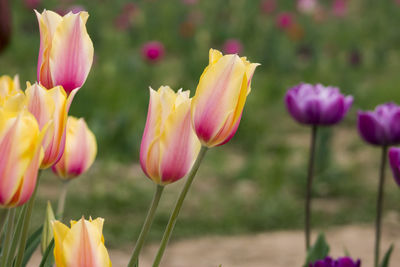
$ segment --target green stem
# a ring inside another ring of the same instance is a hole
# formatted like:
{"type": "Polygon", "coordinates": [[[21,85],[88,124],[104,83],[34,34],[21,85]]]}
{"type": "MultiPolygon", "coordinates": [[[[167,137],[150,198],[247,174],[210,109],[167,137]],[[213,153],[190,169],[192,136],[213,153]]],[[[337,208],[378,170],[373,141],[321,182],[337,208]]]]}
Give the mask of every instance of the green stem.
{"type": "Polygon", "coordinates": [[[147,215],[139,236],[135,247],[128,265],[128,267],[133,267],[138,261],[140,252],[144,244],[149,231],[153,222],[155,213],[159,203],[164,188],[165,187],[161,185],[157,185],[156,188],[150,208],[147,215]]]}
{"type": "Polygon", "coordinates": [[[8,253],[7,259],[6,266],[11,266],[11,263],[14,259],[15,252],[17,248],[21,235],[22,230],[21,232],[23,221],[23,219],[25,215],[26,205],[24,205],[21,209],[19,213],[19,214],[16,227],[15,228],[13,239],[11,245],[11,247],[8,253]]]}
{"type": "Polygon", "coordinates": [[[171,215],[165,231],[158,251],[152,266],[154,267],[158,267],[160,263],[167,245],[178,217],[181,208],[184,200],[193,181],[196,174],[205,155],[208,149],[208,148],[203,146],[200,151],[198,156],[188,176],[185,184],[180,194],[174,209],[171,215]]]}
{"type": "Polygon", "coordinates": [[[10,208],[7,213],[7,225],[5,229],[6,232],[4,233],[6,234],[3,247],[2,249],[2,253],[0,266],[3,267],[7,267],[6,264],[7,258],[9,251],[10,247],[10,243],[13,233],[14,224],[15,214],[15,208],[10,208]]]}
{"type": "Polygon", "coordinates": [[[56,215],[57,219],[61,220],[61,221],[63,220],[63,216],[66,199],[67,194],[68,190],[69,180],[65,181],[63,181],[61,186],[61,190],[58,202],[57,210],[56,215]]]}
{"type": "Polygon", "coordinates": [[[387,151],[388,147],[383,145],[382,149],[381,162],[380,169],[379,184],[377,202],[376,212],[377,212],[376,216],[376,220],[375,243],[375,250],[374,267],[378,267],[379,263],[380,254],[380,250],[381,228],[381,223],[382,211],[383,203],[384,191],[385,169],[386,165],[387,151]]]}
{"type": "Polygon", "coordinates": [[[35,188],[30,199],[29,200],[25,205],[26,205],[25,214],[23,222],[21,237],[14,267],[20,267],[22,266],[23,258],[25,250],[29,227],[32,213],[35,200],[39,184],[39,182],[41,171],[39,171],[35,188]]]}
{"type": "Polygon", "coordinates": [[[310,234],[311,206],[312,184],[314,173],[314,166],[315,156],[316,144],[317,130],[317,126],[313,124],[312,128],[309,157],[308,173],[307,186],[306,196],[305,207],[305,239],[306,251],[308,251],[310,247],[310,234]]]}
{"type": "Polygon", "coordinates": [[[49,257],[51,253],[49,253],[53,250],[54,246],[54,238],[53,238],[46,249],[44,253],[41,261],[39,267],[44,267],[48,261],[49,259],[50,261],[49,257]]]}

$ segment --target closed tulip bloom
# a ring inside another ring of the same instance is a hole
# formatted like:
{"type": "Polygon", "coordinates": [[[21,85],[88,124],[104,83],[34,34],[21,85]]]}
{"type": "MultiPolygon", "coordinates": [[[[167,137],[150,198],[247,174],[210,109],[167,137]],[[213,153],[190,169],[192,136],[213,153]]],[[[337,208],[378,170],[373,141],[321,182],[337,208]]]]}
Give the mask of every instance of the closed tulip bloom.
{"type": "Polygon", "coordinates": [[[392,147],[391,149],[390,147],[388,154],[389,158],[389,162],[392,170],[393,176],[397,184],[400,186],[400,148],[396,147],[392,147]]]}
{"type": "Polygon", "coordinates": [[[365,141],[371,144],[376,145],[387,145],[394,145],[400,143],[400,106],[393,103],[386,103],[376,107],[374,111],[358,111],[358,129],[361,136],[365,141]]]}
{"type": "Polygon", "coordinates": [[[23,103],[15,103],[24,101],[24,96],[10,99],[11,103],[7,102],[4,106],[0,106],[0,202],[0,206],[5,207],[9,207],[20,206],[29,200],[35,188],[38,170],[43,156],[43,150],[41,144],[46,128],[41,132],[34,116],[25,109],[22,109],[16,112],[15,107],[23,107],[23,103]]]}
{"type": "Polygon", "coordinates": [[[48,90],[35,82],[32,86],[28,84],[28,89],[27,87],[26,92],[28,110],[34,115],[38,122],[40,129],[42,129],[47,123],[51,122],[51,124],[43,142],[43,146],[45,150],[45,155],[41,165],[41,169],[45,169],[56,163],[61,157],[64,151],[65,144],[66,128],[68,113],[70,105],[74,96],[75,90],[68,96],[62,87],[58,86],[48,90]]]}
{"type": "Polygon", "coordinates": [[[106,248],[104,244],[104,239],[102,233],[104,219],[101,218],[86,220],[82,217],[79,221],[71,221],[71,228],[58,221],[53,222],[54,239],[55,243],[54,252],[55,263],[57,267],[111,267],[112,265],[106,248]]]}
{"type": "Polygon", "coordinates": [[[240,58],[239,56],[231,54],[223,56],[222,53],[214,49],[210,49],[209,56],[209,64],[204,71],[200,78],[195,95],[192,101],[191,114],[193,126],[198,137],[203,145],[208,147],[212,147],[225,144],[233,137],[236,132],[239,125],[246,99],[251,90],[251,80],[256,67],[260,64],[248,62],[245,57],[240,58]]]}
{"type": "Polygon", "coordinates": [[[6,102],[9,98],[14,96],[18,94],[22,94],[22,90],[21,92],[20,87],[19,79],[17,75],[12,79],[11,77],[4,75],[5,76],[0,76],[0,107],[5,105],[6,102]]]}
{"type": "Polygon", "coordinates": [[[361,262],[359,259],[355,261],[349,257],[343,257],[339,258],[336,260],[334,260],[330,257],[326,257],[325,259],[321,260],[317,260],[316,262],[312,263],[309,264],[309,267],[359,267],[361,266],[361,262]]]}
{"type": "Polygon", "coordinates": [[[94,51],[92,42],[87,32],[85,24],[89,16],[87,12],[80,12],[76,14],[71,12],[62,17],[55,12],[44,10],[41,14],[35,11],[38,19],[40,30],[40,45],[37,72],[37,79],[45,88],[49,89],[61,85],[68,94],[73,90],[81,87],[84,83],[90,70],[93,60],[94,51]]]}
{"type": "Polygon", "coordinates": [[[162,185],[168,184],[178,180],[186,175],[192,166],[196,158],[200,148],[200,143],[192,128],[190,120],[190,110],[191,100],[189,97],[189,91],[185,91],[179,90],[176,94],[169,86],[162,86],[156,91],[150,88],[150,99],[146,124],[142,139],[140,151],[140,160],[141,166],[146,175],[156,183],[162,185]]]}
{"type": "Polygon", "coordinates": [[[89,128],[83,118],[78,119],[70,116],[68,117],[67,126],[65,150],[60,160],[54,165],[52,167],[53,172],[57,174],[60,178],[67,179],[75,178],[88,170],[94,161],[97,153],[97,145],[95,136],[89,128]]]}
{"type": "Polygon", "coordinates": [[[294,119],[300,123],[310,125],[332,125],[340,122],[347,113],[351,106],[353,101],[353,96],[346,96],[342,95],[337,87],[326,87],[320,84],[313,85],[309,84],[300,84],[288,90],[285,97],[285,103],[288,110],[294,119]]]}

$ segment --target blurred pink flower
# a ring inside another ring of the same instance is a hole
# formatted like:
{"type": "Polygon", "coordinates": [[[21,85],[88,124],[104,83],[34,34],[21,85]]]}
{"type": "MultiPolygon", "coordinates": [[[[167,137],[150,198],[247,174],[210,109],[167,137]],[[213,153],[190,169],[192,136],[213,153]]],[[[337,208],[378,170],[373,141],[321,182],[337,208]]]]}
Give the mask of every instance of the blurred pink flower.
{"type": "Polygon", "coordinates": [[[120,30],[126,30],[131,26],[132,20],[135,15],[138,11],[138,8],[136,4],[132,3],[127,3],[123,6],[122,11],[116,18],[114,22],[115,27],[120,30]]]}
{"type": "Polygon", "coordinates": [[[262,0],[260,4],[261,9],[263,13],[268,14],[269,14],[273,13],[276,9],[277,7],[276,0],[262,0]]]}
{"type": "Polygon", "coordinates": [[[59,15],[64,16],[70,12],[73,12],[71,13],[76,14],[82,11],[86,11],[84,7],[79,5],[75,5],[65,8],[58,8],[56,11],[59,15]]]}
{"type": "Polygon", "coordinates": [[[242,50],[242,45],[240,41],[236,39],[230,39],[224,42],[223,48],[224,54],[240,54],[242,50]]]}
{"type": "Polygon", "coordinates": [[[197,0],[182,0],[182,4],[183,3],[187,5],[193,5],[197,3],[199,1],[197,0]]]}
{"type": "Polygon", "coordinates": [[[345,16],[348,10],[348,0],[334,0],[332,7],[332,11],[333,15],[338,16],[336,17],[341,17],[345,16]]]}
{"type": "Polygon", "coordinates": [[[307,14],[313,14],[315,11],[318,5],[318,0],[298,0],[297,3],[297,10],[302,13],[307,14]]]}
{"type": "Polygon", "coordinates": [[[164,47],[162,43],[157,41],[146,42],[142,47],[142,50],[141,50],[143,58],[151,62],[155,62],[163,58],[164,54],[164,47]]]}
{"type": "Polygon", "coordinates": [[[41,0],[25,0],[24,2],[25,6],[29,9],[37,9],[39,7],[41,0]]]}
{"type": "Polygon", "coordinates": [[[276,20],[277,27],[283,29],[287,29],[293,25],[294,19],[292,14],[288,12],[283,12],[277,15],[276,20]]]}
{"type": "Polygon", "coordinates": [[[400,0],[394,0],[396,4],[400,5],[400,0]]]}

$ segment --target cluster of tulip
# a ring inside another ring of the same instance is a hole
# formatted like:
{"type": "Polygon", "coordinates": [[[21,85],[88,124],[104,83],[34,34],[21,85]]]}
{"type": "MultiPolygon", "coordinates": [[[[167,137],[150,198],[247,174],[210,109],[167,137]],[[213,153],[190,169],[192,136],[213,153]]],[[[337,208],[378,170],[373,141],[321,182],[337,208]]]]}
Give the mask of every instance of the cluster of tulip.
{"type": "MultiPolygon", "coordinates": [[[[312,129],[310,152],[305,210],[305,237],[307,251],[310,247],[310,218],[311,192],[313,176],[315,147],[318,126],[331,126],[341,121],[347,113],[353,102],[353,96],[345,96],[341,94],[338,88],[330,87],[325,87],[319,84],[315,85],[307,84],[300,84],[290,89],[289,89],[285,97],[285,101],[287,109],[293,118],[301,124],[310,125],[312,129]]],[[[380,254],[381,218],[384,187],[385,170],[387,154],[396,181],[400,186],[400,148],[390,148],[388,153],[387,151],[389,146],[400,144],[400,107],[392,103],[386,103],[376,107],[375,111],[359,111],[357,119],[358,131],[361,137],[368,143],[382,148],[382,152],[379,184],[378,189],[376,224],[375,253],[375,267],[379,266],[380,254]]],[[[343,266],[341,265],[323,265],[321,261],[320,265],[316,264],[313,266],[343,266]]]]}
{"type": "MultiPolygon", "coordinates": [[[[96,154],[96,139],[83,120],[67,116],[72,100],[87,78],[93,59],[93,46],[85,25],[89,15],[85,12],[69,13],[63,17],[51,11],[45,11],[41,14],[37,12],[41,38],[37,72],[38,81],[32,85],[28,82],[25,92],[20,90],[18,76],[13,80],[5,75],[0,81],[0,154],[0,205],[7,209],[7,220],[3,229],[5,240],[1,249],[0,267],[10,266],[13,261],[16,267],[22,266],[30,217],[38,185],[37,178],[39,170],[50,168],[66,182],[87,170],[93,162],[96,154]],[[19,217],[15,225],[15,207],[22,206],[19,217]]],[[[147,119],[140,150],[140,163],[144,172],[155,184],[155,195],[128,266],[137,266],[140,252],[151,226],[164,186],[187,176],[187,180],[169,221],[153,266],[159,265],[186,195],[207,149],[225,144],[233,137],[238,128],[247,96],[250,92],[251,81],[257,64],[235,54],[224,55],[219,51],[211,49],[209,53],[209,64],[202,74],[194,97],[190,99],[190,91],[174,92],[169,86],[162,86],[156,91],[150,88],[150,99],[147,119]]],[[[85,267],[112,266],[102,237],[103,219],[71,221],[71,229],[56,219],[49,204],[42,234],[42,246],[43,258],[40,266],[51,266],[53,259],[49,256],[54,245],[54,258],[56,266],[85,267]]],[[[61,221],[66,192],[65,186],[59,201],[57,216],[61,221]]]]}

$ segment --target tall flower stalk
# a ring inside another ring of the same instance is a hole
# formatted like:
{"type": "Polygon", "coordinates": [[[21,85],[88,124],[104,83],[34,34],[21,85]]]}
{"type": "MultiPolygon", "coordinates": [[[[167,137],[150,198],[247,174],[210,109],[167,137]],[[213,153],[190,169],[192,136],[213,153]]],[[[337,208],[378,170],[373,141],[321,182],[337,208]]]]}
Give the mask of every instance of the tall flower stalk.
{"type": "Polygon", "coordinates": [[[352,105],[353,100],[352,96],[345,96],[341,94],[338,88],[330,86],[326,87],[320,84],[315,85],[307,84],[300,84],[290,89],[289,89],[285,97],[285,103],[288,111],[293,118],[300,123],[311,126],[311,137],[308,170],[305,205],[305,221],[304,225],[305,233],[305,246],[307,251],[310,247],[311,226],[311,208],[312,186],[314,175],[314,166],[316,146],[317,132],[318,126],[328,126],[336,124],[342,120],[352,105]]]}
{"type": "MultiPolygon", "coordinates": [[[[399,144],[400,142],[400,122],[400,106],[393,103],[386,103],[377,106],[374,111],[359,111],[357,121],[358,130],[361,137],[368,143],[380,147],[382,151],[379,176],[376,210],[375,237],[374,264],[375,267],[379,267],[380,255],[381,227],[381,221],[383,210],[384,192],[385,174],[387,151],[389,146],[399,144]]],[[[397,160],[393,160],[396,153],[391,153],[391,166],[394,171],[393,164],[397,160]]],[[[395,176],[396,178],[396,172],[394,172],[395,176]]]]}

